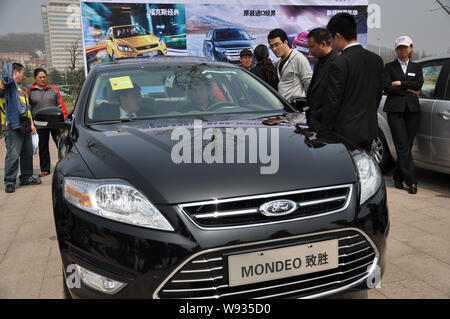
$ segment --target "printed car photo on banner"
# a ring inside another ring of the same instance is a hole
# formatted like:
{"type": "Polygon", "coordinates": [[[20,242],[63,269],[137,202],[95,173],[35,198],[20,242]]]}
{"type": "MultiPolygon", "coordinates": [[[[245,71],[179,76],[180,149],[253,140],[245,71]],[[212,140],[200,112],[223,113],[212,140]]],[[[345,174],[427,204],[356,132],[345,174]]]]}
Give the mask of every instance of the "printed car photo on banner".
{"type": "MultiPolygon", "coordinates": [[[[81,0],[81,6],[86,72],[94,65],[124,58],[149,57],[157,55],[198,56],[212,60],[233,63],[240,63],[240,52],[244,49],[252,50],[259,44],[268,45],[267,36],[273,28],[282,28],[288,35],[290,45],[304,54],[313,65],[314,59],[310,54],[307,44],[307,33],[317,27],[325,27],[332,16],[340,12],[347,12],[355,16],[358,28],[358,40],[365,48],[367,44],[367,10],[368,0],[350,0],[346,1],[330,0],[259,0],[251,3],[241,0],[192,0],[183,4],[183,0],[159,0],[155,3],[145,0],[120,0],[116,1],[94,0],[81,0]]],[[[271,60],[277,60],[276,56],[269,50],[271,60]]]]}
{"type": "MultiPolygon", "coordinates": [[[[253,50],[259,44],[267,45],[267,34],[273,29],[279,27],[280,11],[280,7],[276,5],[225,5],[187,5],[187,18],[186,22],[187,30],[187,45],[188,55],[205,57],[211,60],[235,63],[239,63],[240,59],[240,52],[244,49],[248,49],[253,50]]],[[[275,59],[275,54],[270,58],[275,59]]]]}
{"type": "Polygon", "coordinates": [[[121,3],[89,2],[82,2],[81,5],[86,62],[88,71],[93,65],[118,59],[127,58],[133,58],[141,56],[170,55],[186,55],[186,39],[185,6],[181,4],[121,3]]]}
{"type": "Polygon", "coordinates": [[[326,28],[327,25],[331,17],[341,12],[346,12],[354,16],[357,24],[357,41],[365,47],[367,46],[367,5],[365,6],[353,6],[339,7],[335,6],[331,7],[325,6],[280,6],[280,22],[279,27],[286,31],[288,35],[289,41],[292,47],[304,54],[310,61],[314,61],[314,57],[309,52],[307,37],[308,33],[313,29],[321,27],[326,28]]]}

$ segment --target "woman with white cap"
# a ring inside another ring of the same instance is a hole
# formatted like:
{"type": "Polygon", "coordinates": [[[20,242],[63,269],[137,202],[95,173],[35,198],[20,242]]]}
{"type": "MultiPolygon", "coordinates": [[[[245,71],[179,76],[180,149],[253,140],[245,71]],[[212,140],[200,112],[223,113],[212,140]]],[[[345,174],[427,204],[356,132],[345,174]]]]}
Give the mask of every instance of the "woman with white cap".
{"type": "Polygon", "coordinates": [[[411,62],[413,46],[411,38],[407,36],[400,36],[395,42],[395,50],[397,55],[397,59],[385,65],[384,74],[384,89],[387,94],[387,98],[384,106],[397,154],[397,161],[393,175],[394,182],[396,188],[402,189],[404,181],[408,188],[410,194],[417,194],[417,181],[415,172],[415,168],[411,152],[415,136],[418,128],[420,117],[420,108],[418,96],[424,82],[423,77],[422,70],[419,64],[411,62]]]}

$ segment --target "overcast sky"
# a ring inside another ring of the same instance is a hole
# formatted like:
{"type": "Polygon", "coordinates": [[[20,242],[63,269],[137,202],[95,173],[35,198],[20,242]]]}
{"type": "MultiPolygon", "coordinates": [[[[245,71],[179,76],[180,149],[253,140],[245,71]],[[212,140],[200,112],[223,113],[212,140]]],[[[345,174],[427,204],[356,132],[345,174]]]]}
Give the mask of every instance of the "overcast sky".
{"type": "MultiPolygon", "coordinates": [[[[370,4],[378,4],[381,9],[381,29],[368,29],[368,43],[377,46],[380,44],[384,47],[392,47],[396,37],[402,35],[408,35],[412,37],[416,50],[424,50],[430,54],[443,54],[450,50],[450,36],[448,32],[450,29],[450,16],[439,6],[435,0],[369,0],[370,4]]],[[[42,4],[48,4],[50,0],[0,0],[0,35],[16,32],[43,32],[42,25],[41,11],[40,9],[42,4]]],[[[444,4],[450,7],[450,0],[441,0],[444,4]]],[[[188,0],[180,0],[180,3],[189,2],[188,0]]]]}

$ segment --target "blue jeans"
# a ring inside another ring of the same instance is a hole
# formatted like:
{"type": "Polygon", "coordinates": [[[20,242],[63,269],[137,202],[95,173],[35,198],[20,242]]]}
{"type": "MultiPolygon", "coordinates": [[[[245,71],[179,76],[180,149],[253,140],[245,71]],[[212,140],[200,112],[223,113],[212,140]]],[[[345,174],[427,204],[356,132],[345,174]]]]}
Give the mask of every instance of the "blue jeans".
{"type": "Polygon", "coordinates": [[[5,167],[5,175],[4,179],[5,185],[15,184],[18,172],[19,164],[20,163],[21,176],[18,178],[23,179],[33,175],[33,150],[31,134],[23,134],[18,130],[10,129],[4,131],[6,148],[5,167]]]}

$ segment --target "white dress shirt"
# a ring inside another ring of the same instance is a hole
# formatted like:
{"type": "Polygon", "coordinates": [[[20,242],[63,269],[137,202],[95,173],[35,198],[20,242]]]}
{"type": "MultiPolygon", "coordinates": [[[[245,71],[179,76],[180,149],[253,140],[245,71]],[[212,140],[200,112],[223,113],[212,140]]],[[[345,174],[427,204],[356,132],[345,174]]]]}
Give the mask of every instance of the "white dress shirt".
{"type": "Polygon", "coordinates": [[[136,113],[129,113],[125,112],[120,106],[120,117],[121,119],[132,118],[136,118],[136,113]]]}
{"type": "Polygon", "coordinates": [[[404,73],[405,74],[406,74],[409,61],[409,58],[408,61],[404,62],[402,62],[399,58],[398,61],[400,64],[404,73]]]}
{"type": "Polygon", "coordinates": [[[349,48],[354,46],[361,45],[360,43],[356,42],[351,44],[350,44],[345,47],[342,51],[342,52],[349,48]]]}

